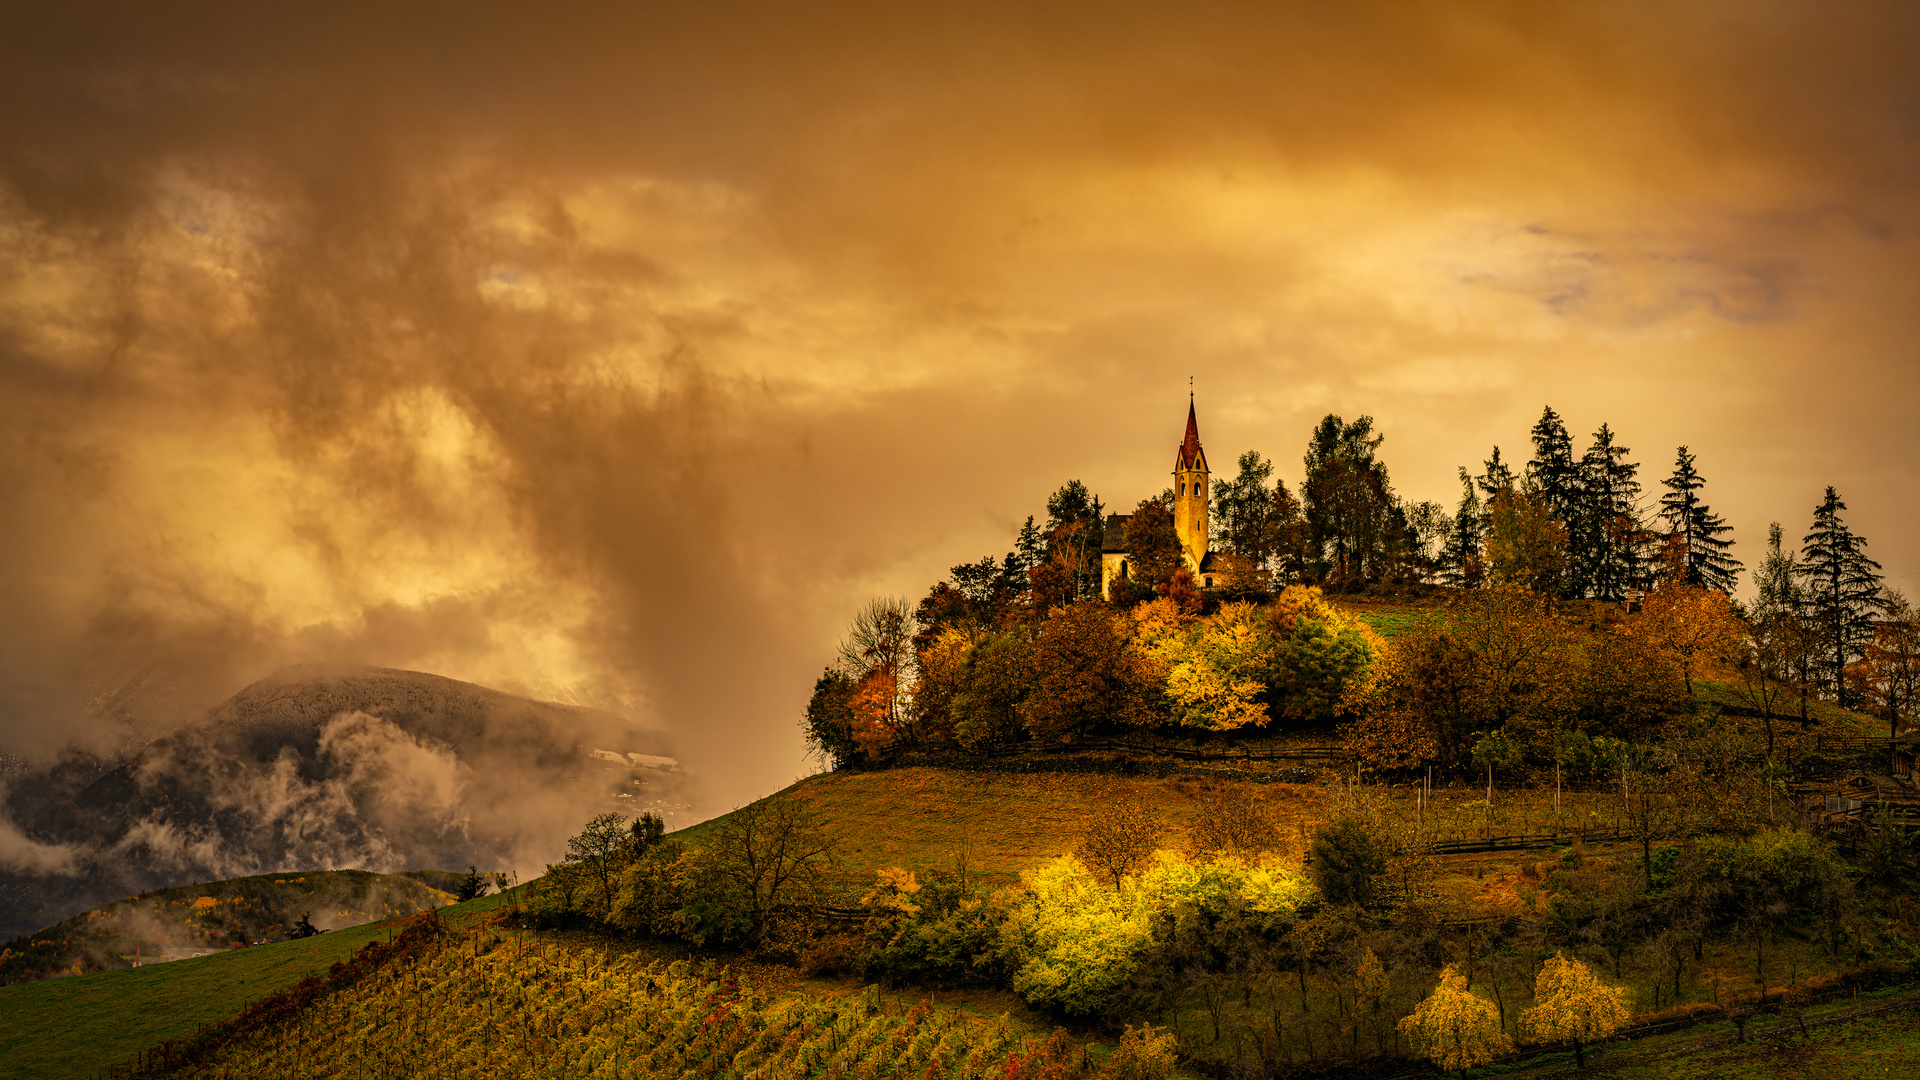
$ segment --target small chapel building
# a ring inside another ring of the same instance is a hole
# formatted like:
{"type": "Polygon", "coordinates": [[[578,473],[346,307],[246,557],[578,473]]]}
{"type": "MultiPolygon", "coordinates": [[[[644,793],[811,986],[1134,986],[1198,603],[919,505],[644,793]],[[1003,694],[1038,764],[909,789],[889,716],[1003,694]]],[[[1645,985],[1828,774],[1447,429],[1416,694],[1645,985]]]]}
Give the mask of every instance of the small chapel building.
{"type": "MultiPolygon", "coordinates": [[[[1180,542],[1184,561],[1196,584],[1203,588],[1212,588],[1217,571],[1213,554],[1209,549],[1209,471],[1198,433],[1194,404],[1191,399],[1184,438],[1177,448],[1173,472],[1173,512],[1175,532],[1180,542]]],[[[1112,514],[1105,520],[1102,559],[1102,598],[1111,599],[1112,582],[1129,580],[1131,576],[1130,548],[1127,539],[1127,527],[1132,514],[1112,514]]]]}

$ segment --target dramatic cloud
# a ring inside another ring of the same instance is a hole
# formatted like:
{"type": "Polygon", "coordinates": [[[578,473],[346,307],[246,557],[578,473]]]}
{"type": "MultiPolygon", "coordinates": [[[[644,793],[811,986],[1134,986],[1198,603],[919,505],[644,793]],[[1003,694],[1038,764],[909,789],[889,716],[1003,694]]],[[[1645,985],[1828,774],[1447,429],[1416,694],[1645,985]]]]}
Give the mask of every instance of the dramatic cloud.
{"type": "MultiPolygon", "coordinates": [[[[795,718],[847,615],[872,592],[915,593],[952,563],[1006,550],[1016,524],[1069,476],[1124,505],[1162,487],[1192,374],[1214,461],[1257,447],[1291,472],[1318,416],[1373,414],[1402,494],[1450,500],[1453,471],[1499,443],[1514,457],[1547,402],[1580,434],[1610,422],[1655,481],[1688,443],[1751,563],[1772,519],[1797,537],[1829,483],[1898,585],[1920,587],[1913,489],[1920,236],[1920,17],[1910,5],[1686,4],[916,5],[339,5],[298,14],[274,5],[57,4],[13,14],[0,41],[0,611],[0,751],[43,759],[73,739],[100,750],[153,737],[284,662],[353,661],[416,668],[658,722],[722,805],[755,796],[804,770],[795,718]]],[[[416,784],[463,784],[428,761],[416,784]]]]}

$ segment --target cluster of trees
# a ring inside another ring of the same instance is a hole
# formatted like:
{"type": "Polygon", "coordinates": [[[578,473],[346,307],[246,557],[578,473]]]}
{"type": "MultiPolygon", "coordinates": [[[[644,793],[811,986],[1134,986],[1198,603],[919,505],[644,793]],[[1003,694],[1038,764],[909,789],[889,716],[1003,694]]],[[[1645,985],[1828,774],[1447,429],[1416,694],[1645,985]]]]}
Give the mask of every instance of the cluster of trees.
{"type": "Polygon", "coordinates": [[[1084,597],[1044,611],[1023,603],[994,608],[990,592],[941,584],[915,611],[899,600],[876,600],[858,615],[838,660],[817,682],[804,720],[808,742],[837,765],[878,760],[903,751],[988,751],[1024,740],[1060,742],[1142,727],[1224,732],[1281,719],[1320,723],[1342,714],[1362,687],[1383,643],[1361,620],[1328,604],[1317,588],[1294,585],[1261,604],[1246,600],[1217,603],[1206,614],[1198,597],[1163,596],[1123,608],[1084,597]]]}
{"type": "Polygon", "coordinates": [[[599,815],[569,842],[566,856],[532,886],[529,911],[548,925],[565,926],[582,922],[680,940],[699,947],[766,949],[795,915],[807,913],[818,900],[822,885],[838,867],[837,842],[821,817],[791,800],[765,800],[722,817],[696,844],[665,838],[662,820],[649,812],[630,822],[617,812],[599,815]]]}
{"type": "Polygon", "coordinates": [[[1516,472],[1495,448],[1477,476],[1460,469],[1464,495],[1455,513],[1395,496],[1371,419],[1328,416],[1312,432],[1298,497],[1257,451],[1240,455],[1238,475],[1214,482],[1211,515],[1218,587],[1196,589],[1173,529],[1170,491],[1139,503],[1126,526],[1131,574],[1099,600],[1104,504],[1073,480],[1049,497],[1044,528],[1029,517],[1007,555],[955,567],[918,602],[877,599],[857,616],[836,661],[817,680],[803,724],[810,744],[838,766],[909,751],[986,751],[1027,740],[1068,741],[1141,727],[1219,732],[1284,722],[1354,721],[1359,743],[1380,747],[1377,764],[1466,763],[1480,733],[1498,731],[1537,763],[1550,764],[1563,735],[1636,739],[1685,706],[1702,674],[1734,683],[1765,723],[1771,753],[1774,718],[1796,712],[1804,724],[1815,696],[1878,713],[1898,732],[1920,697],[1920,624],[1841,517],[1846,504],[1829,488],[1798,553],[1787,548],[1775,524],[1750,607],[1729,599],[1741,566],[1724,520],[1709,507],[1695,456],[1683,445],[1654,515],[1642,514],[1638,466],[1605,423],[1578,454],[1561,418],[1549,407],[1531,432],[1535,455],[1516,472]],[[1448,582],[1458,587],[1453,610],[1431,628],[1386,646],[1363,624],[1327,603],[1319,590],[1372,581],[1448,582]],[[1580,601],[1633,601],[1613,609],[1580,601]]]}
{"type": "Polygon", "coordinates": [[[1790,828],[1723,831],[1630,856],[1595,857],[1573,847],[1527,870],[1543,898],[1536,915],[1495,923],[1450,921],[1421,827],[1377,791],[1352,785],[1330,793],[1331,814],[1312,835],[1312,876],[1302,873],[1271,803],[1245,787],[1202,792],[1186,851],[1169,848],[1163,819],[1119,800],[1087,816],[1076,852],[1038,863],[1015,888],[984,885],[961,855],[949,867],[881,868],[853,908],[833,908],[835,922],[808,921],[828,896],[845,897],[830,829],[792,800],[771,800],[735,813],[697,841],[664,840],[649,819],[630,827],[615,814],[595,819],[533,893],[533,909],[549,921],[587,920],[614,929],[798,959],[808,967],[921,986],[995,986],[1016,992],[1037,1009],[1115,1028],[1145,1020],[1211,1033],[1201,1040],[1267,1070],[1305,1060],[1417,1053],[1450,1070],[1482,1063],[1510,1051],[1514,1040],[1592,1042],[1625,1023],[1631,1003],[1648,1012],[1707,997],[1705,950],[1715,942],[1739,948],[1762,995],[1792,990],[1800,977],[1779,951],[1786,937],[1812,942],[1840,964],[1867,961],[1878,946],[1861,890],[1910,884],[1910,867],[1869,846],[1852,866],[1822,842],[1790,828]]]}

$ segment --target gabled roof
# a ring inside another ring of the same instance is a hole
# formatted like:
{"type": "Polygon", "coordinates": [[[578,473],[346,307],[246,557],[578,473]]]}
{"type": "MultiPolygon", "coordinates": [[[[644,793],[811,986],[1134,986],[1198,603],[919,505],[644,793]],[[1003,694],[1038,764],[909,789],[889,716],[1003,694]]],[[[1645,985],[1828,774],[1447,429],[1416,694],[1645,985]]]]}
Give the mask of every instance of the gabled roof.
{"type": "Polygon", "coordinates": [[[1177,453],[1175,471],[1199,467],[1204,468],[1205,464],[1197,428],[1197,421],[1193,403],[1191,399],[1184,440],[1177,453]]]}
{"type": "Polygon", "coordinates": [[[1131,550],[1127,538],[1127,528],[1131,515],[1121,514],[1112,514],[1105,518],[1102,550],[1103,554],[1112,553],[1125,554],[1131,550]]]}

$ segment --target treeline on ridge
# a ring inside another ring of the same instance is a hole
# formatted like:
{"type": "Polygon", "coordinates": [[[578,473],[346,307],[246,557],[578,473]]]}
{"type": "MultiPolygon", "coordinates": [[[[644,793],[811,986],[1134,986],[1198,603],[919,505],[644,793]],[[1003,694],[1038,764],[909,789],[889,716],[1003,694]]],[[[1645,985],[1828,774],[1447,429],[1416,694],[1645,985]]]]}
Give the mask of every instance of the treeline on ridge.
{"type": "Polygon", "coordinates": [[[1395,495],[1371,418],[1325,417],[1309,439],[1298,496],[1257,451],[1240,455],[1236,477],[1214,481],[1210,509],[1213,588],[1198,587],[1173,530],[1171,490],[1138,503],[1126,525],[1130,575],[1100,595],[1106,506],[1077,480],[1050,496],[1044,528],[1029,517],[1007,555],[956,566],[918,602],[878,598],[858,612],[836,659],[817,680],[802,723],[810,745],[838,767],[930,752],[988,753],[1029,742],[1057,744],[1140,729],[1200,734],[1343,725],[1351,746],[1376,766],[1483,766],[1490,755],[1547,766],[1597,739],[1637,742],[1691,707],[1701,677],[1726,685],[1764,724],[1764,753],[1772,754],[1777,716],[1810,721],[1809,703],[1821,698],[1880,715],[1897,734],[1920,693],[1920,623],[1843,520],[1840,497],[1829,488],[1797,553],[1776,523],[1754,578],[1758,596],[1744,606],[1729,595],[1743,566],[1688,447],[1681,447],[1656,507],[1642,507],[1639,467],[1605,424],[1580,453],[1551,407],[1532,430],[1533,457],[1516,471],[1495,447],[1477,475],[1460,468],[1461,498],[1454,511],[1395,495]],[[1387,639],[1328,597],[1372,590],[1423,594],[1434,616],[1387,639]]]}

